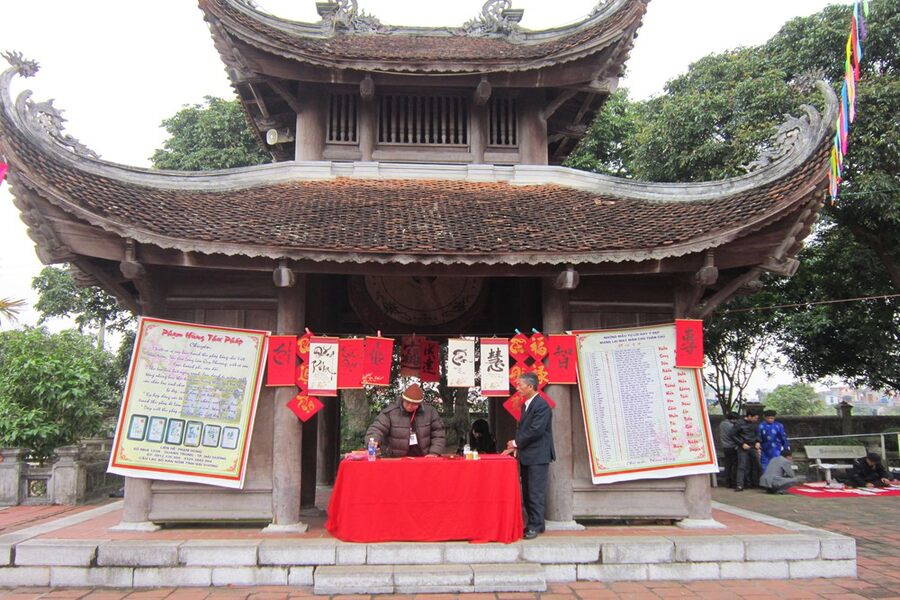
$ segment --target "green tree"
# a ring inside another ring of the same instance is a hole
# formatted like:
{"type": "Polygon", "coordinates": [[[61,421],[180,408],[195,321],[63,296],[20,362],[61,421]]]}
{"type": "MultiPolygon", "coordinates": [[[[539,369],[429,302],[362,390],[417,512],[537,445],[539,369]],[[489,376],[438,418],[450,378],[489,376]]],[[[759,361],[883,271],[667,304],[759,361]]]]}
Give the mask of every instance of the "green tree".
{"type": "Polygon", "coordinates": [[[6,447],[22,447],[30,450],[35,458],[43,462],[50,458],[55,448],[74,443],[80,439],[101,433],[104,429],[104,417],[113,412],[117,402],[116,380],[111,355],[94,347],[91,338],[72,330],[50,335],[43,327],[0,332],[0,444],[6,447]]]}
{"type": "MultiPolygon", "coordinates": [[[[797,114],[802,102],[822,103],[816,95],[803,92],[797,83],[813,74],[825,75],[838,89],[843,79],[845,43],[850,30],[851,6],[834,4],[814,15],[791,20],[766,44],[705,57],[668,83],[662,96],[635,103],[620,97],[610,111],[603,111],[567,165],[644,180],[685,182],[717,179],[742,173],[741,167],[767,148],[773,126],[783,121],[783,113],[797,114]],[[628,122],[617,126],[624,138],[610,141],[603,134],[620,119],[628,122]]],[[[822,220],[800,256],[801,271],[790,281],[768,280],[772,296],[740,300],[743,308],[900,293],[900,126],[900,43],[900,0],[880,0],[871,4],[858,97],[858,118],[852,126],[840,202],[824,206],[822,220]]],[[[778,320],[775,339],[765,341],[782,349],[795,373],[806,380],[834,375],[871,387],[897,389],[900,370],[900,303],[895,300],[830,305],[791,311],[761,311],[760,319],[778,320]]],[[[752,366],[756,347],[745,338],[758,334],[742,322],[714,315],[708,324],[708,352],[728,359],[720,376],[732,374],[735,366],[752,366]],[[717,329],[735,327],[731,333],[717,329]]]]}
{"type": "Polygon", "coordinates": [[[97,349],[104,349],[106,331],[126,331],[133,325],[134,319],[133,315],[121,306],[117,300],[101,288],[95,286],[81,287],[76,284],[70,267],[59,268],[47,266],[32,281],[32,287],[38,292],[39,298],[34,306],[41,314],[39,323],[43,323],[48,319],[54,317],[73,317],[80,332],[87,328],[98,330],[97,349]]]}
{"type": "Polygon", "coordinates": [[[780,385],[764,396],[763,401],[766,408],[775,410],[782,415],[805,416],[822,414],[825,410],[824,403],[811,385],[803,383],[794,383],[787,385],[780,385]]]}
{"type": "Polygon", "coordinates": [[[151,157],[154,168],[189,171],[224,169],[256,165],[270,162],[271,158],[260,150],[258,141],[251,135],[239,100],[228,100],[207,96],[202,104],[187,105],[170,118],[163,121],[162,126],[170,135],[162,148],[155,151],[151,157]]]}
{"type": "Polygon", "coordinates": [[[6,298],[2,298],[0,301],[0,319],[4,319],[10,322],[14,322],[17,320],[18,314],[25,305],[25,301],[20,299],[6,298]]]}

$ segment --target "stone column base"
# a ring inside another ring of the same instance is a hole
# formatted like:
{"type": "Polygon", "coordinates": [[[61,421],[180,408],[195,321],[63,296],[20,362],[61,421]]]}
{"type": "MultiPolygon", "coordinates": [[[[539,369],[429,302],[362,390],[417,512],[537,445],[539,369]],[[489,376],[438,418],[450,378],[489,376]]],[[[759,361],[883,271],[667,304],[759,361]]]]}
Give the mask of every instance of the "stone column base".
{"type": "Polygon", "coordinates": [[[111,531],[150,532],[158,531],[161,527],[150,521],[132,522],[122,521],[117,525],[110,528],[109,530],[111,531]]]}
{"type": "Polygon", "coordinates": [[[573,520],[567,521],[557,521],[545,520],[545,527],[547,531],[582,531],[587,528],[573,520]]]}
{"type": "Polygon", "coordinates": [[[285,533],[305,533],[308,529],[308,524],[300,522],[292,524],[278,524],[272,523],[262,529],[262,533],[268,534],[272,533],[276,534],[285,533]]]}
{"type": "Polygon", "coordinates": [[[687,518],[677,522],[676,526],[685,529],[723,529],[727,526],[713,519],[695,519],[687,518]]]}

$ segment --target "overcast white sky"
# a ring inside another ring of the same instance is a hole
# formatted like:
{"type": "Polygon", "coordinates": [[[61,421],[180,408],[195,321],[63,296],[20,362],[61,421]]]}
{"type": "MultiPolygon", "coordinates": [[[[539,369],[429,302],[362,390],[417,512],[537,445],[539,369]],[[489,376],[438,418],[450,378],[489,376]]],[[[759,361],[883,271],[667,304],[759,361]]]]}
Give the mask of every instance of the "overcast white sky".
{"type": "MultiPolygon", "coordinates": [[[[55,98],[68,120],[68,131],[108,160],[147,167],[150,154],[166,139],[158,124],[185,104],[200,102],[205,95],[231,97],[232,91],[195,0],[157,0],[148,3],[117,0],[33,0],[15,3],[3,0],[1,50],[18,50],[41,63],[40,74],[19,87],[33,89],[37,99],[55,98]]],[[[628,76],[623,82],[637,99],[661,93],[664,82],[685,71],[690,63],[706,55],[738,46],[762,44],[792,17],[811,14],[834,2],[823,0],[652,0],[628,65],[628,76]]],[[[4,183],[0,192],[0,296],[35,300],[29,281],[42,269],[4,183]]],[[[458,25],[479,13],[483,0],[458,0],[452,3],[416,0],[359,0],[360,8],[379,17],[384,23],[408,25],[458,25]]],[[[522,25],[535,30],[557,26],[583,18],[596,4],[596,0],[514,0],[514,6],[526,9],[522,25]]],[[[257,0],[261,10],[300,21],[318,21],[314,0],[257,0]]],[[[34,311],[25,311],[20,322],[32,324],[37,320],[34,311]]]]}

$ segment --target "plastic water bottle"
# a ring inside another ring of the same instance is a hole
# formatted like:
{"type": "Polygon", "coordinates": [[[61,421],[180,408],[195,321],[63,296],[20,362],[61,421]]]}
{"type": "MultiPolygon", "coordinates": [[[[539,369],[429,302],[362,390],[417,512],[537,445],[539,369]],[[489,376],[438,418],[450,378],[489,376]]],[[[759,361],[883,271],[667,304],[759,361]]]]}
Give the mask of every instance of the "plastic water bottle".
{"type": "Polygon", "coordinates": [[[374,438],[370,437],[368,443],[367,449],[368,453],[368,462],[372,462],[376,460],[376,446],[374,438]]]}
{"type": "Polygon", "coordinates": [[[469,444],[465,444],[463,448],[463,454],[465,459],[467,460],[471,460],[472,456],[471,446],[469,444]]]}

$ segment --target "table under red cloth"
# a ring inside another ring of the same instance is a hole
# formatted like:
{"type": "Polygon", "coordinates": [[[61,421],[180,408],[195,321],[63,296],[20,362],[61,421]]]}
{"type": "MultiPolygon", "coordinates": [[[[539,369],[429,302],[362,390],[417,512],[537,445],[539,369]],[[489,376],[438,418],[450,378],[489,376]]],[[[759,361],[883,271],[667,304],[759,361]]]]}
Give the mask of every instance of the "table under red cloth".
{"type": "Polygon", "coordinates": [[[326,528],[334,537],[347,542],[428,541],[514,542],[523,536],[522,504],[517,461],[509,456],[492,455],[476,460],[431,458],[380,459],[374,462],[345,460],[341,462],[329,506],[326,528]]]}

